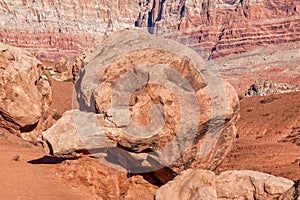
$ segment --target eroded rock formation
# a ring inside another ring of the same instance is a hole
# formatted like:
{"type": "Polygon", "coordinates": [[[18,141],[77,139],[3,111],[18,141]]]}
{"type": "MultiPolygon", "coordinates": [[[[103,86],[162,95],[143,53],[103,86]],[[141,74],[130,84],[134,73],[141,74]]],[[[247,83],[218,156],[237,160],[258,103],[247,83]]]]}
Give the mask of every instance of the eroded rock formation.
{"type": "MultiPolygon", "coordinates": [[[[239,105],[237,94],[229,83],[219,79],[210,71],[206,67],[206,63],[192,50],[174,41],[150,35],[145,31],[138,29],[122,31],[114,34],[97,47],[85,60],[84,65],[75,84],[76,96],[81,111],[74,111],[66,113],[57,123],[42,135],[48,143],[53,154],[61,155],[79,151],[106,148],[105,158],[113,161],[132,173],[158,170],[166,166],[176,173],[191,168],[215,169],[220,163],[230,148],[236,132],[235,124],[238,117],[239,105]]],[[[168,178],[159,177],[166,180],[168,178]]]]}
{"type": "Polygon", "coordinates": [[[0,44],[0,110],[0,127],[8,130],[13,133],[28,132],[32,131],[37,125],[42,115],[49,107],[52,101],[51,91],[51,87],[47,76],[42,73],[42,64],[28,52],[15,47],[7,46],[9,45],[0,44]]]}
{"type": "Polygon", "coordinates": [[[0,42],[22,47],[36,52],[39,58],[59,61],[62,56],[67,58],[71,63],[85,50],[93,46],[106,35],[114,31],[129,27],[149,27],[150,33],[156,30],[163,31],[187,31],[194,39],[193,44],[199,44],[194,48],[203,48],[209,52],[211,57],[218,57],[247,51],[255,47],[270,44],[278,44],[287,43],[295,45],[299,40],[299,26],[300,21],[299,14],[300,6],[298,1],[294,0],[290,1],[278,0],[275,4],[272,0],[260,1],[248,0],[242,1],[234,0],[230,1],[204,0],[193,1],[189,0],[122,0],[112,1],[106,0],[101,2],[94,0],[81,1],[61,0],[56,1],[42,0],[29,1],[1,0],[0,5],[1,19],[0,30],[0,42]]]}
{"type": "Polygon", "coordinates": [[[259,200],[270,199],[275,199],[279,197],[283,193],[289,189],[293,185],[293,181],[280,177],[276,177],[271,175],[259,172],[248,170],[243,170],[241,171],[235,170],[231,171],[227,171],[222,173],[216,177],[216,184],[218,199],[222,200],[225,199],[255,199],[259,200]]]}
{"type": "Polygon", "coordinates": [[[271,81],[265,80],[259,80],[261,81],[256,81],[255,83],[251,85],[247,92],[245,92],[245,96],[265,96],[271,94],[279,94],[292,92],[296,92],[300,91],[300,85],[291,85],[284,83],[279,83],[271,81]]]}
{"type": "Polygon", "coordinates": [[[227,171],[215,176],[213,172],[202,170],[187,170],[168,183],[157,190],[155,194],[157,200],[165,200],[170,199],[177,200],[181,199],[190,200],[198,199],[221,200],[226,200],[247,199],[251,200],[279,199],[284,200],[297,199],[299,195],[298,188],[299,182],[293,183],[293,181],[281,177],[277,177],[267,174],[249,170],[241,170],[227,171]]]}
{"type": "Polygon", "coordinates": [[[58,170],[60,176],[72,186],[78,188],[79,190],[92,196],[92,199],[120,199],[129,200],[136,199],[153,200],[154,193],[158,186],[153,185],[147,181],[143,177],[139,175],[132,177],[128,177],[126,173],[111,168],[101,163],[94,159],[84,157],[78,160],[69,160],[65,161],[59,166],[58,170]],[[80,180],[80,184],[78,184],[78,180],[80,180]]]}

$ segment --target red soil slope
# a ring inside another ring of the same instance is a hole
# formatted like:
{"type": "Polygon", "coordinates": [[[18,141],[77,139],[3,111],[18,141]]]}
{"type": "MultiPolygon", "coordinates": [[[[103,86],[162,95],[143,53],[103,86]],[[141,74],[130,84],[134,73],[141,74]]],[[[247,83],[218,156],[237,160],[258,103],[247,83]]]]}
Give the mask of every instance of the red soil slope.
{"type": "MultiPolygon", "coordinates": [[[[296,129],[300,127],[300,92],[294,93],[276,95],[272,95],[265,97],[261,97],[245,98],[241,100],[241,109],[240,113],[241,117],[237,124],[238,134],[231,151],[217,171],[218,172],[230,169],[250,169],[288,178],[293,180],[300,179],[300,167],[299,163],[300,159],[300,147],[290,142],[283,142],[282,139],[291,134],[296,129]]],[[[299,130],[296,138],[300,138],[299,130]]]]}

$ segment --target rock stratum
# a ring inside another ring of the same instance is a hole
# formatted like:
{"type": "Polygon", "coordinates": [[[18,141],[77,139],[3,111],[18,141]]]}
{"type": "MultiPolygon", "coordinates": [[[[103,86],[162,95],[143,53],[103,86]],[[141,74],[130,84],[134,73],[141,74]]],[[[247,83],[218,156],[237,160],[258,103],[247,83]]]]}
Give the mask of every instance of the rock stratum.
{"type": "MultiPolygon", "coordinates": [[[[234,0],[199,0],[195,1],[189,0],[123,0],[111,1],[105,0],[100,2],[95,0],[38,0],[34,1],[0,0],[0,42],[24,48],[36,53],[40,59],[59,61],[61,57],[66,57],[68,61],[73,61],[85,50],[92,47],[105,36],[114,31],[129,27],[149,27],[150,32],[157,30],[161,32],[183,31],[194,39],[187,44],[197,49],[201,48],[206,50],[212,58],[227,56],[247,51],[256,47],[272,44],[278,45],[283,44],[291,44],[294,48],[300,40],[300,18],[299,14],[300,6],[299,1],[271,0],[262,1],[246,0],[242,1],[234,0]]],[[[186,41],[181,38],[182,43],[186,41]]]]}

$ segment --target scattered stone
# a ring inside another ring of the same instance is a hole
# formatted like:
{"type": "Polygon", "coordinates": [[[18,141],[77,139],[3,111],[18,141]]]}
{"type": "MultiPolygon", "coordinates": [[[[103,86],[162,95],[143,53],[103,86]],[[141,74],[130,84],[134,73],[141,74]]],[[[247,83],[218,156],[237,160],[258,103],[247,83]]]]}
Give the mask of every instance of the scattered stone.
{"type": "Polygon", "coordinates": [[[20,156],[19,155],[15,155],[13,158],[14,161],[20,161],[20,156]]]}
{"type": "Polygon", "coordinates": [[[7,135],[4,133],[0,131],[0,137],[7,139],[7,135]]]}
{"type": "Polygon", "coordinates": [[[300,127],[293,127],[293,128],[290,134],[281,140],[281,142],[290,142],[295,144],[299,146],[300,146],[300,127]]]}
{"type": "Polygon", "coordinates": [[[255,83],[251,85],[247,92],[246,91],[245,96],[249,96],[247,97],[254,96],[265,96],[271,94],[279,94],[283,93],[296,92],[300,91],[300,85],[291,85],[284,83],[279,83],[267,80],[262,80],[260,81],[255,81],[255,83]]]}
{"type": "Polygon", "coordinates": [[[52,70],[49,70],[50,75],[53,76],[57,73],[52,70]]]}

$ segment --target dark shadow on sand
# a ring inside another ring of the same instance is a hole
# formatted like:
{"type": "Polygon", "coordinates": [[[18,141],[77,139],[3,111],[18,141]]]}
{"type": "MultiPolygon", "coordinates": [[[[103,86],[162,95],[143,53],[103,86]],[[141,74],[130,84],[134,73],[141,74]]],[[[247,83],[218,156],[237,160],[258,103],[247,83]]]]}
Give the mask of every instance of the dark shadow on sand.
{"type": "Polygon", "coordinates": [[[58,164],[64,161],[63,159],[55,157],[49,156],[44,156],[44,157],[37,159],[28,161],[27,163],[34,164],[58,164]]]}

